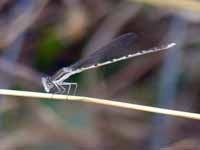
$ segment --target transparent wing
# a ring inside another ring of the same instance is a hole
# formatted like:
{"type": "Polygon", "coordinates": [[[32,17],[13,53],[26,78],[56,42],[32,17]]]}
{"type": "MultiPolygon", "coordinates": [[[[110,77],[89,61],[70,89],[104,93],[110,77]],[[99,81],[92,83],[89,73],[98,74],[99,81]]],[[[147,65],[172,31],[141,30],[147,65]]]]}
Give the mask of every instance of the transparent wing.
{"type": "Polygon", "coordinates": [[[127,33],[115,39],[108,44],[101,48],[96,51],[84,59],[83,59],[72,65],[69,67],[73,70],[76,70],[82,68],[86,68],[90,66],[103,63],[107,61],[109,61],[116,58],[121,58],[119,57],[125,56],[134,52],[135,48],[134,47],[134,42],[136,39],[136,34],[132,33],[127,33]]]}

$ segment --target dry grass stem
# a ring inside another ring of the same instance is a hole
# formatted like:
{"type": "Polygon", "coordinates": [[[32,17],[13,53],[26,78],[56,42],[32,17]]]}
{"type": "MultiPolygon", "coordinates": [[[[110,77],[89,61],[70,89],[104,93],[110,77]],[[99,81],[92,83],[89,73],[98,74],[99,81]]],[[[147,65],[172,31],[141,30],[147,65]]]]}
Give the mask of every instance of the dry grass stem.
{"type": "Polygon", "coordinates": [[[50,99],[60,100],[73,101],[77,101],[89,103],[94,103],[109,106],[117,107],[121,108],[130,109],[147,112],[162,114],[167,115],[184,118],[187,118],[191,119],[200,120],[200,114],[187,112],[160,108],[153,107],[135,104],[133,104],[121,102],[114,101],[101,99],[87,97],[77,96],[62,95],[58,94],[44,93],[36,92],[24,91],[10,90],[4,89],[0,89],[0,95],[14,96],[25,97],[37,98],[50,99]]]}

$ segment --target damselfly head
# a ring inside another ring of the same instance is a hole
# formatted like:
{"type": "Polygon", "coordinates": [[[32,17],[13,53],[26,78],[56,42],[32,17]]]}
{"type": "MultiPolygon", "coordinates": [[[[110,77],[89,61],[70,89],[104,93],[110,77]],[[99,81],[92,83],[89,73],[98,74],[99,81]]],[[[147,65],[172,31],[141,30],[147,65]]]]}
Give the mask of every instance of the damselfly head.
{"type": "Polygon", "coordinates": [[[50,77],[42,77],[42,80],[41,78],[43,86],[46,92],[50,92],[53,88],[56,88],[54,83],[52,81],[50,77]]]}

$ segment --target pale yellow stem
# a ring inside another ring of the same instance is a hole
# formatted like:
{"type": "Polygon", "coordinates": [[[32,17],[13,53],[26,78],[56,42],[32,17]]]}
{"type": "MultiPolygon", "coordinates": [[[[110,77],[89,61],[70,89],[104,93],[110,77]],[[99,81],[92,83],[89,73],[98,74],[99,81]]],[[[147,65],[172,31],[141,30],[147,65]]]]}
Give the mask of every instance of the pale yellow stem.
{"type": "Polygon", "coordinates": [[[135,104],[133,104],[122,102],[107,100],[94,98],[78,96],[70,96],[57,94],[45,93],[34,92],[26,91],[9,90],[5,89],[0,89],[0,95],[15,96],[24,97],[39,98],[57,100],[76,101],[84,102],[89,103],[94,103],[103,105],[116,107],[135,110],[148,112],[162,114],[167,115],[184,118],[188,118],[198,120],[200,120],[200,114],[187,112],[160,108],[153,107],[135,104]]]}

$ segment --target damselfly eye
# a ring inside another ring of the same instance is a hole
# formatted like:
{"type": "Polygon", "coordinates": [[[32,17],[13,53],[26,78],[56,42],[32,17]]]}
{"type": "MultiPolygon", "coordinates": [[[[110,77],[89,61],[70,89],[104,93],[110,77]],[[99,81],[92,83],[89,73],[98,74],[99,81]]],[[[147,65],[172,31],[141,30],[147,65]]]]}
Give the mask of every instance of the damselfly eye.
{"type": "Polygon", "coordinates": [[[50,88],[52,85],[52,83],[48,82],[47,81],[47,84],[50,88]]]}
{"type": "Polygon", "coordinates": [[[50,78],[48,77],[44,77],[40,80],[42,80],[43,87],[44,87],[46,92],[50,92],[50,91],[54,86],[50,78]]]}

